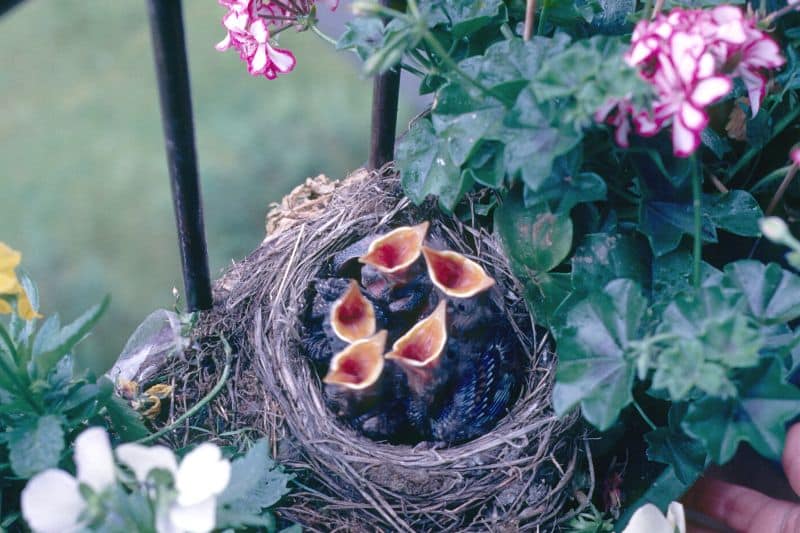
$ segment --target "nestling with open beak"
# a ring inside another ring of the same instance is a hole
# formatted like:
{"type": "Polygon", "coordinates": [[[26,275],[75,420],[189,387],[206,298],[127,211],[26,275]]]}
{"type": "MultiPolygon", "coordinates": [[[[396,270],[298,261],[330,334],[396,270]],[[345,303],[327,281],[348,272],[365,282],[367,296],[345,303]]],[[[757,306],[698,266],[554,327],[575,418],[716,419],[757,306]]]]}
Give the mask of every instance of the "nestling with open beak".
{"type": "Polygon", "coordinates": [[[384,361],[383,354],[387,338],[387,330],[382,330],[373,336],[358,340],[333,356],[328,372],[324,378],[326,399],[330,408],[339,416],[351,419],[362,415],[375,407],[382,395],[384,361]]]}
{"type": "Polygon", "coordinates": [[[308,310],[305,323],[304,342],[307,356],[317,364],[325,365],[329,362],[333,354],[344,349],[348,343],[373,335],[379,323],[385,323],[385,313],[366,298],[359,289],[357,281],[328,278],[316,281],[313,300],[308,310]]]}
{"type": "Polygon", "coordinates": [[[393,361],[402,369],[406,376],[410,395],[407,409],[409,420],[424,435],[429,434],[428,418],[430,409],[437,402],[437,396],[452,377],[453,366],[451,361],[445,358],[448,339],[446,317],[446,301],[441,301],[434,311],[416,324],[393,344],[392,351],[386,354],[386,359],[393,361]]]}
{"type": "MultiPolygon", "coordinates": [[[[455,251],[438,251],[424,246],[422,251],[427,265],[428,274],[439,295],[448,301],[448,314],[449,332],[463,340],[481,338],[491,324],[497,322],[500,312],[498,306],[493,303],[489,293],[496,283],[478,263],[455,251]]],[[[437,300],[431,298],[432,302],[437,300]]]]}

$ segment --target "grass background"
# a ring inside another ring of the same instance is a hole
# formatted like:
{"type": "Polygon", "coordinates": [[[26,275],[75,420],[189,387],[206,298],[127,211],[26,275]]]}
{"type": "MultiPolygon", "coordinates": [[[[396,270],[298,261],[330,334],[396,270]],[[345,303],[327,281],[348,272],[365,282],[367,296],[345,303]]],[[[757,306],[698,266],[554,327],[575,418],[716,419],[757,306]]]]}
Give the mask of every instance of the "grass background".
{"type": "MultiPolygon", "coordinates": [[[[23,266],[40,287],[43,313],[59,312],[68,321],[110,292],[112,306],[95,331],[78,349],[79,360],[101,372],[115,360],[129,334],[152,309],[172,306],[171,288],[182,284],[146,14],[145,1],[110,2],[99,0],[29,0],[0,19],[0,112],[0,240],[23,252],[23,266]]],[[[336,178],[360,166],[366,158],[371,83],[360,76],[354,57],[334,50],[311,33],[282,33],[280,45],[293,49],[299,62],[294,72],[275,81],[250,77],[234,52],[217,53],[212,46],[224,36],[219,22],[224,10],[213,0],[183,1],[195,116],[196,135],[212,275],[257,246],[262,238],[266,207],[308,176],[322,172],[336,178]]],[[[411,111],[405,106],[398,124],[403,125],[411,111]]]]}

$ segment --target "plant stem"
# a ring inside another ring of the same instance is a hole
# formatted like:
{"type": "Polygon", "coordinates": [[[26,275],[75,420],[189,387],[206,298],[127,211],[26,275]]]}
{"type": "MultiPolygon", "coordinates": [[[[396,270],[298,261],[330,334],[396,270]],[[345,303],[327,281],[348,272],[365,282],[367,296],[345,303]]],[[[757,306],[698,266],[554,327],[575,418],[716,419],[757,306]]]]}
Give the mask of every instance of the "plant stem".
{"type": "Polygon", "coordinates": [[[798,172],[798,165],[792,165],[779,186],[775,194],[769,204],[765,212],[765,216],[770,216],[782,198],[794,178],[798,172]]]}
{"type": "Polygon", "coordinates": [[[524,26],[524,35],[523,37],[525,41],[529,41],[532,37],[536,6],[536,0],[527,0],[526,5],[525,19],[524,26]]]}
{"type": "MultiPolygon", "coordinates": [[[[763,147],[753,146],[745,153],[729,171],[727,174],[727,179],[730,180],[746,165],[758,154],[762,151],[763,147]]],[[[773,138],[777,136],[797,118],[800,114],[800,106],[796,106],[783,117],[775,126],[773,130],[773,138]]]]}
{"type": "Polygon", "coordinates": [[[465,81],[477,89],[486,96],[494,98],[500,101],[505,107],[510,107],[512,103],[507,101],[499,96],[463,71],[458,65],[450,56],[435,36],[426,28],[423,32],[423,38],[425,41],[440,58],[441,62],[460,76],[465,81]]]}
{"type": "Polygon", "coordinates": [[[633,398],[632,402],[634,406],[642,418],[652,430],[656,430],[658,428],[647,415],[637,401],[633,398]]]}
{"type": "Polygon", "coordinates": [[[545,25],[547,10],[547,2],[546,0],[542,3],[542,7],[540,12],[537,30],[537,35],[542,36],[544,33],[545,25]]]}
{"type": "Polygon", "coordinates": [[[313,32],[323,40],[335,47],[337,45],[337,41],[320,30],[317,25],[309,26],[313,32]]]}
{"type": "Polygon", "coordinates": [[[694,242],[693,251],[693,284],[696,289],[699,289],[701,280],[700,274],[702,246],[702,171],[700,168],[700,162],[696,154],[693,154],[691,163],[692,171],[692,191],[694,216],[693,233],[694,242]]]}
{"type": "Polygon", "coordinates": [[[219,380],[207,395],[183,414],[176,419],[173,423],[152,434],[135,441],[137,443],[145,443],[152,442],[160,438],[176,428],[176,427],[195,414],[204,407],[221,391],[229,377],[232,357],[229,352],[230,348],[223,338],[226,348],[226,360],[222,375],[219,380]]]}

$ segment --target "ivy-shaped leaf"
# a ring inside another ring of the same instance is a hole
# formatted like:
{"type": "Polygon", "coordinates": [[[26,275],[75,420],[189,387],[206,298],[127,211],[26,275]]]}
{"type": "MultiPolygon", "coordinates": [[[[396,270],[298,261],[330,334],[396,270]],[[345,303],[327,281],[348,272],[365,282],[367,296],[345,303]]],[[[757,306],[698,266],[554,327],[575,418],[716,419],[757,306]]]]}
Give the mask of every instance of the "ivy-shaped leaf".
{"type": "Polygon", "coordinates": [[[686,485],[692,484],[702,472],[705,467],[706,453],[701,443],[687,436],[682,430],[680,424],[687,411],[687,404],[674,403],[670,408],[668,416],[668,426],[654,430],[644,436],[648,445],[647,456],[650,460],[671,465],[677,478],[686,485]]]}
{"type": "Polygon", "coordinates": [[[681,426],[687,434],[702,441],[710,457],[718,464],[724,464],[732,458],[740,442],[747,442],[759,453],[769,459],[776,461],[780,459],[786,432],[786,424],[800,413],[800,391],[794,386],[786,383],[780,363],[776,359],[770,358],[763,361],[759,367],[742,372],[737,384],[739,397],[724,400],[707,396],[691,404],[687,415],[681,426]]]}
{"type": "Polygon", "coordinates": [[[779,265],[772,263],[766,265],[760,262],[751,260],[741,260],[726,265],[725,272],[724,285],[737,290],[744,294],[746,301],[753,316],[759,320],[771,324],[791,321],[800,316],[800,277],[788,271],[782,269],[779,265]]]}
{"type": "Polygon", "coordinates": [[[345,24],[345,31],[339,39],[336,45],[337,50],[355,50],[357,54],[363,61],[376,52],[382,43],[384,30],[384,23],[377,17],[354,17],[345,24]]]}
{"type": "Polygon", "coordinates": [[[621,410],[632,401],[631,389],[635,372],[633,362],[625,355],[630,342],[640,338],[640,329],[647,305],[638,285],[630,280],[614,280],[604,287],[603,292],[593,294],[573,307],[568,313],[562,327],[556,332],[559,360],[553,396],[553,407],[560,416],[580,403],[584,418],[600,430],[606,430],[615,422],[621,410]]]}
{"type": "Polygon", "coordinates": [[[436,135],[429,119],[420,119],[415,122],[404,136],[399,139],[396,151],[396,160],[400,170],[402,186],[407,196],[416,204],[422,203],[429,194],[437,196],[442,207],[451,212],[466,191],[472,186],[451,159],[446,147],[436,135]]]}
{"type": "Polygon", "coordinates": [[[498,100],[472,97],[460,84],[451,83],[440,89],[432,112],[432,122],[438,137],[443,139],[447,146],[452,162],[458,166],[464,164],[473,154],[478,144],[488,132],[496,130],[504,115],[505,110],[498,100]]]}
{"type": "Polygon", "coordinates": [[[232,463],[230,482],[223,493],[219,495],[217,502],[219,517],[216,525],[237,528],[247,526],[274,527],[274,517],[263,512],[274,505],[289,492],[288,484],[295,476],[285,473],[270,457],[267,439],[261,439],[252,446],[244,456],[237,459],[232,463]]]}
{"type": "Polygon", "coordinates": [[[622,278],[634,280],[641,286],[646,287],[650,285],[650,274],[648,265],[649,253],[645,245],[633,235],[618,233],[599,233],[586,235],[571,258],[573,287],[578,290],[593,291],[598,287],[603,286],[612,280],[622,278]]]}
{"type": "Polygon", "coordinates": [[[9,430],[3,435],[3,439],[8,443],[10,463],[14,474],[26,480],[48,468],[53,468],[57,466],[64,447],[64,432],[59,417],[52,415],[46,415],[33,420],[31,425],[9,430]]]}
{"type": "Polygon", "coordinates": [[[506,252],[512,260],[535,272],[547,272],[561,263],[568,255],[572,245],[572,222],[568,215],[557,215],[551,212],[546,203],[526,208],[518,194],[509,194],[502,205],[495,210],[495,224],[506,252]]]}

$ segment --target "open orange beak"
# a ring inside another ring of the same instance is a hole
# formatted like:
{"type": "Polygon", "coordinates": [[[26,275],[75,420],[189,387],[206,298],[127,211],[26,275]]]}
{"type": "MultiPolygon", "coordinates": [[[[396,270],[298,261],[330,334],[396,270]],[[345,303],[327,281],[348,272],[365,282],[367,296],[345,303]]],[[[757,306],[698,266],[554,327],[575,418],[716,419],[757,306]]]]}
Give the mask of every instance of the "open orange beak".
{"type": "Polygon", "coordinates": [[[323,379],[324,384],[339,385],[346,389],[354,391],[362,391],[377,382],[382,372],[384,364],[383,354],[387,338],[387,332],[383,330],[372,336],[355,342],[334,356],[331,361],[328,373],[323,379]]]}
{"type": "Polygon", "coordinates": [[[445,348],[447,340],[446,319],[446,301],[442,300],[430,315],[416,324],[393,344],[393,349],[384,357],[399,362],[409,378],[416,377],[415,381],[428,382],[431,378],[430,373],[437,367],[445,348]]]}
{"type": "Polygon", "coordinates": [[[356,281],[353,280],[344,294],[332,304],[330,313],[331,325],[334,332],[339,338],[347,342],[353,342],[374,335],[376,328],[376,320],[374,307],[362,294],[356,281]]]}
{"type": "Polygon", "coordinates": [[[395,280],[402,280],[404,274],[420,255],[423,241],[426,235],[430,223],[426,221],[415,226],[406,226],[398,228],[378,238],[371,243],[366,254],[358,258],[361,263],[372,266],[389,278],[395,280]]]}
{"type": "Polygon", "coordinates": [[[447,296],[459,298],[469,298],[493,286],[495,282],[479,264],[454,251],[437,251],[422,245],[422,250],[427,264],[429,277],[437,288],[447,296]]]}

